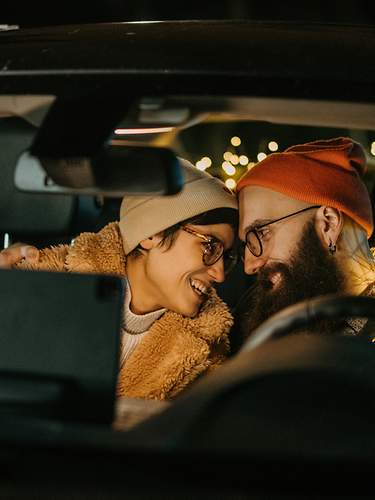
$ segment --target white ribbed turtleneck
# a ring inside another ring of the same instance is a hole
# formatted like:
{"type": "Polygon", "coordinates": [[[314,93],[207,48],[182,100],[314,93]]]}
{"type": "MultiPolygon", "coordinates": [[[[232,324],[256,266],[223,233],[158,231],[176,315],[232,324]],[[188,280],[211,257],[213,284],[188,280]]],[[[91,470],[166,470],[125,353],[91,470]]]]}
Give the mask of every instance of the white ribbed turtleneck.
{"type": "Polygon", "coordinates": [[[124,321],[123,325],[122,346],[120,360],[120,369],[124,364],[125,362],[137,346],[147,334],[153,323],[163,315],[166,309],[160,309],[146,314],[140,315],[134,313],[130,310],[131,298],[131,292],[130,285],[127,279],[125,279],[125,298],[123,316],[124,321]]]}

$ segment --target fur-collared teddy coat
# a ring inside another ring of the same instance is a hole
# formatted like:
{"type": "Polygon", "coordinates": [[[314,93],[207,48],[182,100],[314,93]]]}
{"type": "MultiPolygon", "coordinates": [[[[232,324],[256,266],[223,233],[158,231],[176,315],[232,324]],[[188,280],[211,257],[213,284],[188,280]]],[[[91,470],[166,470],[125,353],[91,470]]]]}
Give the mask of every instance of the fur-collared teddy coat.
{"type": "MultiPolygon", "coordinates": [[[[213,290],[195,318],[188,318],[174,312],[168,311],[152,325],[149,331],[126,361],[119,374],[118,383],[118,396],[123,396],[163,400],[173,398],[199,376],[222,363],[229,351],[229,341],[228,334],[233,322],[231,312],[213,290]]],[[[83,273],[101,273],[126,277],[126,261],[118,224],[114,222],[107,225],[99,233],[83,233],[77,237],[72,245],[61,245],[41,250],[39,262],[34,264],[19,263],[18,268],[83,273]]]]}

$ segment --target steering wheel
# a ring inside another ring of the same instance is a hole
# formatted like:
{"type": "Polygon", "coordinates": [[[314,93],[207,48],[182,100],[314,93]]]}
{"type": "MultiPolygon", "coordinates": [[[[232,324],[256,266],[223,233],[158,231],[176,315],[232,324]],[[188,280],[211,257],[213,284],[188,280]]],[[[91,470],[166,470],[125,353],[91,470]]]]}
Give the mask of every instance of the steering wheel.
{"type": "Polygon", "coordinates": [[[245,351],[249,351],[257,347],[273,337],[279,337],[284,336],[297,329],[306,328],[312,323],[319,320],[348,317],[360,317],[375,318],[375,299],[372,297],[344,295],[339,295],[334,294],[319,297],[307,300],[288,307],[277,313],[260,325],[242,347],[241,352],[245,351]]]}

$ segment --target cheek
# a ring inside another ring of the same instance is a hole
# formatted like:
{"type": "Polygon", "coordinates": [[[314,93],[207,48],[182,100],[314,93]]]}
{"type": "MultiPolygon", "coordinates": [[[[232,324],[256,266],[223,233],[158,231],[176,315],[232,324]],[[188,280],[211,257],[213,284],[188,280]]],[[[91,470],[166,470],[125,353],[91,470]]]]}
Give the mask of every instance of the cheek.
{"type": "Polygon", "coordinates": [[[192,242],[188,241],[187,244],[177,244],[169,250],[168,263],[171,273],[173,273],[175,277],[183,277],[189,273],[197,271],[203,266],[202,259],[202,252],[199,245],[194,245],[195,241],[192,242]]]}
{"type": "Polygon", "coordinates": [[[169,253],[167,250],[165,253],[161,253],[152,261],[150,269],[153,277],[161,283],[167,283],[174,280],[177,273],[178,266],[178,262],[176,258],[172,255],[168,255],[169,253]]]}
{"type": "Polygon", "coordinates": [[[283,261],[288,261],[294,254],[299,242],[300,238],[300,232],[296,228],[294,229],[285,227],[279,230],[277,234],[274,236],[272,244],[271,257],[283,261]]]}
{"type": "Polygon", "coordinates": [[[185,279],[190,273],[195,271],[199,268],[202,261],[196,249],[192,249],[186,246],[176,244],[168,250],[158,253],[153,260],[151,269],[153,277],[165,286],[170,287],[176,286],[180,281],[185,279]]]}

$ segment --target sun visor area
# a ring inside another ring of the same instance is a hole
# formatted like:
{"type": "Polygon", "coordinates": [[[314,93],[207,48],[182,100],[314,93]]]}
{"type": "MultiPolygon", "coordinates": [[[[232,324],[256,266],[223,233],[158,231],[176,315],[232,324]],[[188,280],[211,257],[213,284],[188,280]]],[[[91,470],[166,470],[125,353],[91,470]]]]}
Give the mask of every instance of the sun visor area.
{"type": "Polygon", "coordinates": [[[26,121],[35,126],[40,126],[48,111],[51,105],[55,101],[55,96],[49,95],[0,95],[0,118],[9,117],[15,117],[13,116],[24,118],[26,121]]]}

